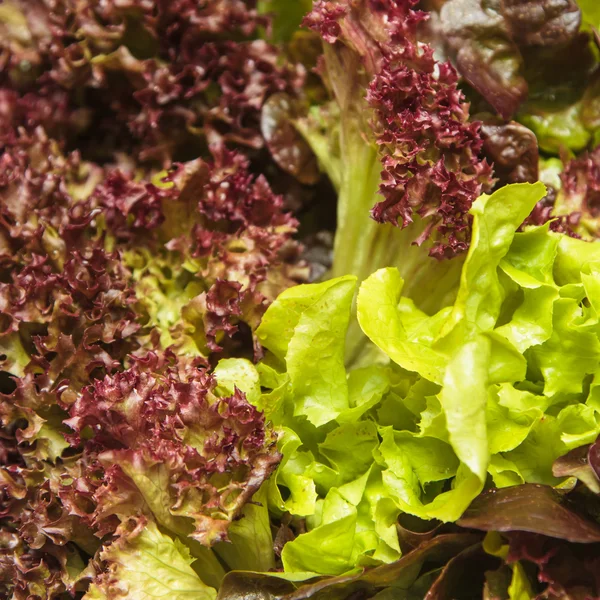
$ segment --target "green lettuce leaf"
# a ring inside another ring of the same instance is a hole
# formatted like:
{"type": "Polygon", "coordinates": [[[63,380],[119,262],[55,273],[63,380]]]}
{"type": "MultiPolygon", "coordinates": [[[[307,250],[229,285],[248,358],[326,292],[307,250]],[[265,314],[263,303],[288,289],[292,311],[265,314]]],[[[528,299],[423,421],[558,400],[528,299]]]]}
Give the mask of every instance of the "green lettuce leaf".
{"type": "Polygon", "coordinates": [[[259,0],[258,5],[258,12],[272,14],[273,17],[271,26],[272,32],[270,37],[276,42],[288,41],[299,27],[304,15],[310,11],[312,4],[312,0],[299,0],[291,4],[284,0],[259,0]]]}
{"type": "Polygon", "coordinates": [[[136,598],[142,600],[167,596],[173,600],[215,600],[216,590],[204,584],[192,567],[193,560],[184,544],[162,533],[154,523],[150,522],[138,524],[138,530],[128,534],[104,548],[100,554],[100,558],[107,566],[106,570],[96,577],[85,596],[85,600],[110,600],[116,597],[136,598]]]}
{"type": "MultiPolygon", "coordinates": [[[[396,268],[380,269],[361,283],[357,299],[357,320],[364,333],[390,361],[386,364],[371,357],[365,366],[347,371],[343,366],[344,340],[352,324],[351,310],[355,278],[345,277],[286,291],[268,310],[257,334],[269,352],[258,368],[262,393],[258,400],[280,431],[279,449],[284,458],[269,485],[269,505],[275,513],[301,519],[307,530],[284,546],[282,557],[285,573],[344,574],[356,567],[394,562],[401,552],[395,521],[402,512],[421,518],[455,522],[490,481],[500,488],[529,483],[561,485],[570,472],[552,471],[555,460],[573,450],[591,444],[600,432],[599,352],[600,336],[600,251],[597,246],[553,232],[548,224],[520,231],[522,222],[545,193],[543,183],[507,185],[490,196],[481,196],[473,206],[473,238],[461,272],[455,303],[429,315],[410,298],[402,297],[404,281],[396,268]]],[[[528,593],[518,572],[509,570],[505,588],[518,596],[528,593]]]]}
{"type": "Polygon", "coordinates": [[[535,184],[515,184],[502,187],[491,196],[483,195],[474,204],[471,210],[474,217],[471,245],[461,276],[460,287],[453,311],[442,333],[443,338],[452,343],[451,334],[458,336],[467,335],[479,331],[488,331],[494,327],[500,313],[501,304],[504,299],[497,271],[497,267],[508,252],[517,229],[529,214],[535,205],[545,194],[545,186],[539,182],[535,184]]]}
{"type": "Polygon", "coordinates": [[[338,489],[333,488],[328,494],[323,503],[321,518],[322,524],[285,545],[282,554],[282,562],[286,571],[292,571],[320,573],[331,575],[338,575],[350,570],[356,564],[358,557],[356,540],[357,509],[355,505],[344,498],[338,489]]]}
{"type": "Polygon", "coordinates": [[[245,505],[240,519],[232,523],[228,532],[229,542],[221,542],[215,546],[214,550],[220,558],[224,560],[229,568],[235,570],[268,571],[275,567],[275,558],[273,552],[273,541],[268,510],[268,484],[264,484],[262,488],[253,496],[251,501],[245,505]]]}
{"type": "Polygon", "coordinates": [[[546,152],[553,154],[558,154],[561,148],[565,147],[576,152],[583,150],[588,144],[592,138],[592,133],[584,124],[582,114],[583,106],[581,101],[564,107],[549,106],[543,103],[538,104],[532,103],[526,104],[522,113],[518,116],[518,120],[534,132],[537,138],[539,147],[546,152]]]}
{"type": "Polygon", "coordinates": [[[600,29],[600,5],[594,0],[577,0],[577,4],[581,10],[582,16],[585,23],[596,28],[596,29],[600,29]]]}
{"type": "Polygon", "coordinates": [[[425,345],[410,340],[404,327],[397,307],[404,282],[396,269],[388,268],[379,270],[364,281],[359,290],[357,305],[357,317],[362,329],[373,342],[397,364],[407,370],[416,372],[433,382],[441,383],[445,361],[444,357],[425,345]]]}
{"type": "Polygon", "coordinates": [[[258,340],[279,359],[285,361],[293,395],[294,416],[305,416],[309,422],[318,427],[333,420],[344,410],[349,408],[346,375],[344,364],[345,334],[349,323],[351,306],[357,279],[351,275],[320,283],[294,287],[281,294],[267,311],[257,331],[258,340]]]}
{"type": "Polygon", "coordinates": [[[278,442],[278,449],[283,456],[282,460],[275,475],[269,480],[269,507],[277,512],[288,512],[294,515],[305,516],[314,514],[317,500],[316,486],[313,478],[306,474],[307,467],[314,462],[313,456],[305,451],[298,451],[303,442],[294,431],[287,428],[282,428],[278,442]],[[281,488],[287,490],[287,499],[283,498],[281,488]]]}

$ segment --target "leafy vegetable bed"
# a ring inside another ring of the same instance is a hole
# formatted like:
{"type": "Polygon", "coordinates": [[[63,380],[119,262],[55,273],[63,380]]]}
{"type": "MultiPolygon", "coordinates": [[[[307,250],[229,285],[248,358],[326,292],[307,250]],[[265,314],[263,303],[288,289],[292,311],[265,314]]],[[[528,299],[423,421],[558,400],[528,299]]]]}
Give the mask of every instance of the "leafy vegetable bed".
{"type": "Polygon", "coordinates": [[[600,129],[600,13],[593,0],[301,0],[291,3],[280,0],[5,0],[0,7],[0,598],[17,600],[147,598],[226,600],[507,599],[587,600],[600,597],[600,129]]]}

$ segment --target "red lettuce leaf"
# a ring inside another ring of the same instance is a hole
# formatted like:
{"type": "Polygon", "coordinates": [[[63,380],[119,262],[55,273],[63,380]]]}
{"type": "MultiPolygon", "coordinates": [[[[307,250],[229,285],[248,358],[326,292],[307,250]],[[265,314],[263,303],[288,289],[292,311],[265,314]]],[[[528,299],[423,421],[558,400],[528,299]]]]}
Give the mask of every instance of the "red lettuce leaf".
{"type": "Polygon", "coordinates": [[[494,172],[499,185],[523,182],[535,183],[538,179],[538,170],[539,154],[536,136],[533,132],[524,126],[514,121],[506,123],[500,119],[487,115],[477,116],[482,120],[481,135],[484,140],[482,150],[484,155],[494,166],[494,172]]]}
{"type": "Polygon", "coordinates": [[[234,143],[258,149],[264,144],[260,129],[260,108],[269,95],[279,92],[293,93],[303,82],[304,68],[283,64],[278,49],[259,38],[262,31],[269,28],[269,18],[258,14],[255,1],[228,0],[160,2],[150,3],[140,0],[99,5],[95,2],[74,3],[66,0],[55,3],[38,2],[33,10],[25,1],[12,2],[7,9],[6,34],[0,43],[4,59],[0,65],[0,83],[6,95],[12,95],[10,116],[14,126],[43,126],[60,139],[83,147],[89,156],[110,160],[115,151],[128,153],[142,160],[171,164],[175,158],[188,157],[190,152],[206,151],[206,144],[234,143]],[[9,23],[21,23],[20,29],[9,23]]]}
{"type": "Polygon", "coordinates": [[[542,590],[536,598],[542,600],[577,599],[591,599],[600,597],[600,545],[596,544],[590,545],[574,544],[538,535],[523,533],[512,533],[508,535],[509,543],[509,553],[507,559],[509,563],[519,561],[524,565],[533,564],[536,568],[538,582],[542,590]]]}
{"type": "Polygon", "coordinates": [[[70,409],[70,417],[65,423],[75,432],[67,438],[75,446],[83,444],[85,461],[95,460],[105,473],[90,480],[90,485],[99,484],[92,497],[98,502],[93,521],[98,524],[112,513],[122,519],[128,517],[131,505],[120,502],[123,496],[139,495],[137,510],[143,512],[146,505],[159,523],[180,535],[184,533],[207,545],[226,539],[228,526],[277,465],[279,457],[275,447],[276,437],[256,408],[251,405],[239,389],[230,397],[220,397],[215,394],[216,381],[207,372],[190,362],[168,353],[160,356],[152,353],[135,360],[130,368],[88,386],[70,409]]]}
{"type": "Polygon", "coordinates": [[[600,543],[600,525],[576,512],[575,508],[569,505],[569,500],[551,487],[534,484],[526,484],[518,486],[491,490],[479,496],[470,506],[458,522],[460,526],[487,531],[523,531],[566,540],[575,543],[600,543]]]}
{"type": "Polygon", "coordinates": [[[414,8],[417,3],[410,0],[365,2],[316,2],[304,23],[317,31],[332,47],[328,55],[336,57],[338,69],[327,73],[330,83],[342,105],[349,104],[359,82],[347,75],[363,68],[371,79],[366,97],[374,115],[372,126],[383,167],[380,191],[385,199],[373,207],[372,216],[376,221],[406,228],[417,216],[428,220],[428,225],[416,241],[419,245],[432,235],[434,243],[429,254],[438,258],[449,258],[466,250],[470,233],[469,209],[472,203],[491,183],[491,168],[481,157],[482,140],[479,134],[479,123],[469,123],[468,106],[457,86],[457,73],[449,63],[440,64],[433,57],[433,48],[418,41],[418,25],[427,18],[427,14],[414,8]]]}

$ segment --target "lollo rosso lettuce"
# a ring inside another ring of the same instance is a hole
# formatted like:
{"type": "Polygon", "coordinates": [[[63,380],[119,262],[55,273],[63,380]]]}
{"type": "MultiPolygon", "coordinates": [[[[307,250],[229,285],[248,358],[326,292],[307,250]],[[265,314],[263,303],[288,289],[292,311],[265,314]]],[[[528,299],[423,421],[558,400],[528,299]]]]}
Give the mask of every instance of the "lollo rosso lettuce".
{"type": "Polygon", "coordinates": [[[183,353],[206,356],[223,351],[223,344],[231,339],[230,353],[259,352],[257,345],[252,343],[252,335],[266,306],[286,287],[308,279],[308,267],[301,259],[299,246],[292,238],[298,222],[283,210],[283,198],[274,194],[265,178],[253,176],[243,155],[224,150],[210,163],[198,159],[178,166],[165,177],[155,176],[156,185],[131,181],[120,173],[113,173],[96,189],[95,194],[106,209],[106,225],[113,244],[123,249],[123,261],[131,270],[137,297],[149,324],[160,331],[160,346],[173,346],[183,353]],[[149,227],[143,223],[149,219],[154,219],[149,227]],[[150,216],[157,210],[157,219],[150,216]]]}
{"type": "MultiPolygon", "coordinates": [[[[435,62],[431,48],[419,46],[416,27],[427,15],[412,8],[413,3],[352,3],[318,2],[305,23],[319,32],[325,43],[321,72],[333,95],[332,102],[298,126],[309,140],[316,136],[313,144],[333,182],[339,186],[338,212],[339,216],[338,232],[345,229],[345,222],[352,223],[352,214],[360,208],[372,209],[375,220],[406,228],[418,215],[424,223],[415,239],[421,245],[435,232],[433,243],[428,249],[433,256],[452,256],[465,250],[460,237],[468,232],[466,213],[472,202],[491,180],[490,168],[478,157],[482,141],[477,137],[478,125],[468,123],[468,108],[456,86],[456,73],[450,65],[435,62]],[[339,147],[337,152],[325,158],[318,152],[319,126],[332,127],[331,119],[339,119],[339,147]],[[384,197],[383,201],[375,203],[378,188],[384,197]]],[[[365,266],[359,265],[354,269],[346,269],[360,276],[365,266]]],[[[334,266],[334,274],[344,268],[334,266]]]]}
{"type": "Polygon", "coordinates": [[[12,0],[3,4],[0,13],[2,72],[0,83],[12,117],[21,125],[41,125],[54,137],[83,149],[88,157],[104,162],[119,152],[146,163],[169,165],[174,161],[187,160],[206,153],[208,145],[234,144],[253,149],[263,148],[264,142],[260,129],[260,108],[269,95],[278,92],[292,93],[303,83],[303,67],[280,62],[277,48],[260,37],[261,30],[270,28],[270,19],[257,11],[257,1],[230,0],[155,2],[132,0],[104,4],[93,1],[81,3],[68,0],[38,2],[33,10],[27,1],[12,0]]]}
{"type": "MultiPolygon", "coordinates": [[[[206,597],[212,597],[226,567],[243,566],[265,570],[273,566],[272,552],[249,552],[259,539],[261,549],[272,546],[266,504],[249,505],[279,461],[274,432],[223,366],[221,378],[210,373],[210,366],[232,351],[252,357],[258,350],[253,333],[265,308],[280,290],[304,278],[308,272],[291,237],[296,225],[264,178],[252,176],[242,155],[226,151],[211,163],[200,160],[180,165],[168,173],[135,173],[125,164],[100,166],[82,160],[77,153],[63,153],[41,128],[10,130],[3,141],[0,201],[2,351],[0,467],[0,591],[11,598],[57,597],[89,591],[90,597],[111,597],[130,586],[131,595],[148,586],[158,558],[151,550],[157,545],[169,551],[206,597]],[[150,579],[125,581],[121,574],[137,568],[150,579]],[[232,523],[244,515],[243,526],[232,523]]],[[[175,582],[178,571],[164,576],[175,582]]]]}
{"type": "MultiPolygon", "coordinates": [[[[104,519],[128,514],[132,503],[137,503],[150,509],[158,523],[178,534],[191,537],[207,547],[226,538],[227,525],[268,476],[278,461],[277,453],[271,451],[276,439],[265,430],[263,418],[236,388],[231,396],[219,397],[214,391],[217,384],[194,365],[176,360],[173,355],[158,356],[152,353],[135,361],[130,368],[87,387],[70,409],[65,425],[74,431],[67,438],[72,447],[83,447],[82,461],[101,470],[84,485],[99,502],[91,524],[102,529],[104,519]]],[[[80,469],[84,479],[86,470],[80,469]]]]}
{"type": "Polygon", "coordinates": [[[46,3],[7,2],[0,6],[1,51],[0,70],[0,363],[0,596],[17,598],[128,597],[169,592],[175,597],[212,597],[227,568],[270,569],[275,565],[263,484],[280,460],[274,431],[240,388],[250,389],[222,363],[217,377],[212,370],[220,358],[232,355],[258,358],[262,352],[254,333],[265,309],[280,291],[310,277],[294,236],[298,223],[284,208],[284,198],[274,193],[261,170],[278,182],[261,133],[260,106],[274,92],[292,93],[303,80],[303,68],[280,61],[278,50],[260,37],[269,34],[269,17],[259,14],[253,2],[207,2],[46,3]]]}
{"type": "MultiPolygon", "coordinates": [[[[136,360],[132,367],[87,387],[68,412],[65,422],[67,446],[57,460],[35,460],[24,443],[13,443],[12,455],[2,471],[2,540],[0,590],[19,599],[46,593],[50,598],[87,591],[85,598],[103,598],[170,591],[178,598],[187,598],[192,592],[211,599],[224,574],[224,566],[269,569],[272,565],[271,553],[248,557],[255,547],[270,548],[272,543],[265,504],[247,508],[245,504],[253,495],[258,503],[262,495],[256,493],[279,461],[273,430],[239,389],[230,390],[225,373],[219,386],[215,377],[190,362],[179,361],[172,353],[161,356],[152,353],[136,360]],[[243,515],[243,527],[231,523],[243,515]],[[156,572],[162,572],[162,583],[156,583],[156,572]],[[227,548],[234,540],[237,554],[227,548]]],[[[4,437],[3,448],[10,450],[10,439],[4,437]]]]}
{"type": "Polygon", "coordinates": [[[544,199],[540,201],[526,221],[527,224],[542,224],[549,221],[551,230],[563,232],[570,236],[592,241],[597,240],[597,191],[600,180],[599,175],[600,156],[599,149],[595,148],[569,160],[562,161],[554,158],[540,160],[540,178],[547,185],[547,193],[544,199]]]}

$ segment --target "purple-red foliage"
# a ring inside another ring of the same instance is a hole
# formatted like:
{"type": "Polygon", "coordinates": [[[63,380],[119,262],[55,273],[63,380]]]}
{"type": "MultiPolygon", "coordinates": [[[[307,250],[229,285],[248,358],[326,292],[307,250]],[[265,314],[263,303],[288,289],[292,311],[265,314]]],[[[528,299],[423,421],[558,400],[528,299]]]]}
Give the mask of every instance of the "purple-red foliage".
{"type": "Polygon", "coordinates": [[[98,504],[92,519],[94,526],[102,528],[102,521],[123,509],[123,499],[128,498],[127,512],[144,512],[144,500],[153,495],[153,489],[144,487],[144,478],[165,474],[166,487],[157,502],[168,504],[160,507],[175,516],[191,517],[195,522],[191,537],[207,545],[226,538],[228,525],[276,466],[279,458],[275,448],[276,436],[266,425],[263,415],[247,401],[244,394],[237,389],[231,395],[219,396],[215,394],[216,380],[195,361],[176,357],[168,352],[163,354],[150,353],[134,360],[131,368],[95,382],[86,388],[70,409],[70,418],[65,422],[75,433],[67,437],[74,446],[84,445],[84,461],[102,468],[102,477],[82,475],[94,490],[91,497],[98,504]],[[86,429],[92,434],[80,438],[86,429]]]}
{"type": "Polygon", "coordinates": [[[211,351],[218,351],[222,349],[217,340],[222,333],[231,338],[238,330],[239,323],[244,322],[255,330],[266,307],[284,289],[307,278],[306,268],[299,259],[300,247],[292,238],[298,223],[283,207],[283,198],[273,193],[264,176],[250,174],[248,160],[242,155],[224,149],[215,153],[215,160],[210,163],[198,162],[180,166],[167,178],[173,182],[184,202],[191,202],[198,217],[189,230],[167,242],[166,248],[200,260],[200,274],[209,289],[201,298],[208,346],[211,351]]]}
{"type": "Polygon", "coordinates": [[[124,344],[138,329],[134,310],[135,294],[129,282],[130,274],[121,262],[119,253],[105,250],[102,238],[96,232],[95,221],[100,211],[89,198],[78,198],[78,193],[95,182],[101,170],[82,163],[76,153],[64,157],[57,149],[55,143],[39,128],[30,134],[19,130],[11,143],[6,143],[0,161],[2,172],[0,179],[0,265],[4,275],[0,284],[0,311],[3,321],[2,337],[6,340],[19,336],[29,352],[37,355],[39,361],[49,360],[55,364],[66,361],[68,355],[55,355],[59,347],[69,346],[78,357],[82,368],[87,367],[93,356],[108,355],[119,359],[128,345],[124,344]],[[26,331],[34,332],[33,336],[24,335],[26,331]],[[33,352],[32,343],[38,351],[33,352]]]}
{"type": "Polygon", "coordinates": [[[202,356],[194,360],[158,350],[148,353],[157,344],[157,330],[149,331],[136,289],[137,282],[125,254],[138,250],[158,261],[165,255],[177,254],[176,265],[186,260],[196,261],[200,293],[190,310],[199,314],[210,353],[222,350],[223,336],[233,336],[242,321],[255,328],[267,303],[282,289],[292,284],[299,248],[292,238],[296,224],[263,178],[250,175],[248,161],[229,151],[215,152],[216,162],[194,161],[176,166],[161,185],[139,177],[128,164],[99,166],[81,160],[77,153],[65,154],[40,126],[32,130],[8,128],[3,131],[0,182],[0,348],[5,376],[0,383],[0,530],[0,592],[28,599],[39,584],[56,594],[73,592],[74,581],[65,565],[81,551],[93,556],[101,537],[114,534],[121,520],[149,511],[147,499],[130,474],[163,466],[174,519],[195,527],[181,532],[209,545],[224,538],[230,523],[280,460],[272,431],[240,391],[216,394],[214,378],[202,366],[208,363],[202,356]]]}
{"type": "Polygon", "coordinates": [[[432,235],[433,243],[430,254],[438,258],[449,258],[466,250],[470,236],[470,218],[468,211],[474,200],[491,185],[491,167],[481,156],[480,123],[469,121],[468,105],[457,87],[457,73],[449,63],[438,64],[433,56],[433,49],[417,40],[417,28],[428,14],[415,9],[416,0],[364,0],[359,3],[320,1],[316,4],[304,23],[316,30],[329,44],[345,44],[359,54],[371,80],[366,97],[374,113],[373,124],[383,167],[380,191],[385,198],[373,208],[372,215],[375,220],[404,228],[413,221],[415,215],[428,220],[426,230],[415,242],[421,244],[432,235]]]}
{"type": "Polygon", "coordinates": [[[600,597],[600,548],[598,544],[574,544],[540,535],[518,532],[508,534],[510,546],[507,562],[521,561],[523,565],[533,564],[536,568],[537,579],[542,591],[535,597],[539,600],[558,600],[566,598],[591,600],[600,597]]]}
{"type": "Polygon", "coordinates": [[[33,7],[23,0],[10,6],[25,18],[29,40],[25,43],[12,37],[10,27],[0,43],[0,88],[4,97],[12,95],[10,113],[13,126],[44,126],[52,135],[70,142],[79,139],[90,153],[107,161],[115,151],[127,152],[142,160],[158,161],[167,166],[191,147],[195,150],[207,144],[237,143],[259,149],[263,144],[260,128],[260,109],[268,96],[277,92],[294,93],[303,80],[303,69],[280,64],[278,49],[258,38],[259,30],[269,28],[269,19],[257,13],[256,2],[239,0],[163,1],[132,0],[106,3],[42,0],[33,7]]]}
{"type": "Polygon", "coordinates": [[[546,198],[539,202],[525,224],[539,225],[551,221],[550,228],[554,231],[564,233],[572,237],[582,237],[586,239],[596,239],[600,233],[600,228],[597,224],[597,220],[600,215],[600,146],[593,150],[582,153],[579,157],[572,159],[565,163],[563,171],[560,175],[561,189],[557,191],[553,188],[549,188],[546,198]]]}

